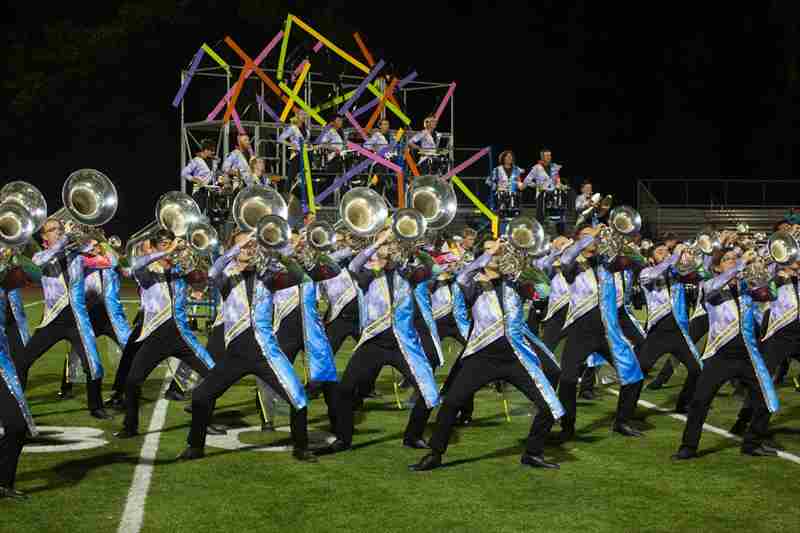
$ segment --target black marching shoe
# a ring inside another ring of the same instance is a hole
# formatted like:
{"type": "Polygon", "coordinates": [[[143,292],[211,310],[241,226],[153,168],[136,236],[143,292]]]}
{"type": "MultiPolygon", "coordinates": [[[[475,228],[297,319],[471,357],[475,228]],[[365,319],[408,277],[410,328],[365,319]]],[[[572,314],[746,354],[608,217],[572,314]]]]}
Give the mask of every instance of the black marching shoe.
{"type": "Polygon", "coordinates": [[[539,468],[556,469],[561,469],[559,464],[546,461],[541,455],[533,455],[528,453],[524,453],[520,458],[520,462],[522,465],[539,468]]]}
{"type": "Polygon", "coordinates": [[[431,452],[426,455],[417,463],[409,466],[410,471],[425,471],[434,469],[441,466],[442,462],[440,454],[435,452],[431,452]]]}
{"type": "Polygon", "coordinates": [[[332,454],[342,452],[348,450],[352,446],[337,438],[336,440],[326,447],[318,451],[318,455],[326,454],[332,454]]]}
{"type": "Polygon", "coordinates": [[[688,406],[682,405],[678,406],[676,406],[675,413],[678,414],[688,415],[688,406]]]}
{"type": "Polygon", "coordinates": [[[422,439],[412,439],[404,438],[403,442],[403,446],[414,449],[430,449],[430,446],[422,439]]]}
{"type": "Polygon", "coordinates": [[[553,440],[558,443],[565,443],[575,438],[575,428],[566,427],[566,428],[562,427],[561,431],[557,434],[553,436],[553,440]]]}
{"type": "Polygon", "coordinates": [[[762,441],[761,448],[768,450],[772,450],[776,452],[783,450],[783,447],[775,441],[770,439],[762,441]]]}
{"type": "Polygon", "coordinates": [[[673,460],[687,460],[692,459],[697,457],[696,451],[686,447],[682,446],[672,457],[673,460]]]}
{"type": "Polygon", "coordinates": [[[112,419],[113,415],[109,413],[103,408],[99,408],[91,411],[90,413],[93,417],[98,419],[105,420],[112,419]]]}
{"type": "Polygon", "coordinates": [[[12,488],[0,486],[0,499],[7,498],[9,499],[24,500],[28,499],[28,496],[24,493],[20,491],[16,490],[12,488]]]}
{"type": "Polygon", "coordinates": [[[136,437],[139,435],[137,430],[132,430],[127,428],[123,428],[123,429],[113,434],[114,437],[120,439],[127,439],[136,437]]]}
{"type": "Polygon", "coordinates": [[[591,400],[589,401],[596,399],[596,394],[593,390],[589,389],[585,390],[584,390],[579,393],[579,397],[586,400],[591,400]]]}
{"type": "Polygon", "coordinates": [[[753,448],[742,448],[740,452],[744,455],[748,455],[758,457],[772,457],[777,456],[777,450],[760,445],[753,448]]]}
{"type": "Polygon", "coordinates": [[[615,423],[612,428],[612,431],[620,434],[627,437],[642,437],[643,433],[640,431],[635,429],[626,423],[615,423]]]}
{"type": "Polygon", "coordinates": [[[184,394],[175,388],[170,387],[164,394],[164,399],[171,401],[184,401],[186,398],[185,394],[184,394]]]}
{"type": "Polygon", "coordinates": [[[268,432],[275,431],[275,427],[273,422],[270,420],[263,422],[261,426],[261,431],[264,432],[268,432]]]}
{"type": "Polygon", "coordinates": [[[658,390],[662,388],[663,388],[664,384],[664,383],[656,379],[647,384],[645,387],[648,390],[658,390]]]}
{"type": "Polygon", "coordinates": [[[58,399],[60,400],[73,399],[75,396],[71,384],[69,386],[62,388],[57,395],[58,399]]]}
{"type": "Polygon", "coordinates": [[[471,425],[474,422],[473,417],[470,413],[466,415],[459,415],[456,421],[455,425],[458,426],[462,427],[471,425]]]}
{"type": "Polygon", "coordinates": [[[744,435],[747,428],[747,424],[748,424],[747,420],[742,420],[738,419],[729,431],[732,434],[740,436],[744,435]]]}
{"type": "Polygon", "coordinates": [[[185,460],[190,460],[199,459],[204,457],[204,449],[202,448],[188,447],[175,459],[180,461],[185,460]]]}
{"type": "Polygon", "coordinates": [[[227,434],[227,430],[224,428],[218,425],[214,424],[209,424],[206,430],[208,435],[223,435],[227,434]]]}
{"type": "Polygon", "coordinates": [[[117,409],[115,410],[120,410],[124,408],[124,403],[123,394],[115,392],[104,402],[104,406],[110,408],[117,409]]]}
{"type": "Polygon", "coordinates": [[[318,459],[316,455],[311,451],[307,449],[294,449],[292,454],[294,458],[299,461],[311,463],[317,463],[318,459]]]}

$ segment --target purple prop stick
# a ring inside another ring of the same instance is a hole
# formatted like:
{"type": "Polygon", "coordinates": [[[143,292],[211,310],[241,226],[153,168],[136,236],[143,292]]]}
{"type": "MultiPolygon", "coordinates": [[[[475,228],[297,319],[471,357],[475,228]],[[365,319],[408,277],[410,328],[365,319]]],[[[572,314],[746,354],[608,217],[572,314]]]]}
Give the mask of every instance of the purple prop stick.
{"type": "Polygon", "coordinates": [[[261,109],[268,113],[274,122],[281,122],[279,117],[275,111],[267,104],[261,95],[257,95],[256,98],[259,105],[261,109]]]}
{"type": "Polygon", "coordinates": [[[353,102],[357,100],[366,88],[367,85],[372,82],[384,65],[386,63],[381,59],[374,67],[367,76],[359,85],[354,94],[340,107],[339,112],[340,115],[350,108],[353,102]]]}
{"type": "MultiPolygon", "coordinates": [[[[380,98],[376,98],[360,108],[356,109],[352,114],[354,118],[356,118],[370,110],[379,104],[380,98]]],[[[418,75],[416,71],[415,71],[410,74],[398,82],[396,89],[400,89],[401,88],[415,79],[418,75]]]]}
{"type": "Polygon", "coordinates": [[[364,156],[396,172],[403,172],[402,168],[398,165],[355,143],[349,142],[347,144],[348,148],[352,149],[364,156]]]}
{"type": "Polygon", "coordinates": [[[353,127],[354,127],[365,141],[369,138],[368,137],[362,126],[356,121],[352,114],[348,111],[349,112],[345,112],[345,116],[353,127]]]}
{"type": "Polygon", "coordinates": [[[434,116],[438,121],[445,107],[449,101],[456,87],[456,82],[452,82],[446,94],[440,104],[434,116]]]}
{"type": "MultiPolygon", "coordinates": [[[[283,35],[283,31],[279,31],[276,35],[259,54],[254,61],[255,66],[258,66],[281,39],[283,35]]],[[[236,82],[222,98],[208,116],[206,120],[210,121],[214,120],[216,116],[222,109],[237,87],[238,81],[236,82]]],[[[242,80],[242,84],[253,71],[252,66],[246,67],[242,80]]]]}
{"type": "Polygon", "coordinates": [[[489,152],[490,147],[485,147],[462,163],[452,169],[444,175],[443,174],[442,179],[448,179],[453,176],[459,173],[489,152]]]}
{"type": "MultiPolygon", "coordinates": [[[[342,186],[354,176],[366,170],[372,162],[370,159],[366,159],[359,163],[344,174],[336,179],[332,184],[318,195],[315,197],[315,203],[319,205],[325,199],[342,186]]],[[[397,143],[394,140],[391,144],[383,147],[378,151],[378,155],[382,156],[388,151],[393,149],[397,143]]]]}
{"type": "Polygon", "coordinates": [[[312,142],[313,146],[319,144],[321,139],[330,128],[332,127],[332,123],[329,122],[329,123],[325,125],[322,131],[315,141],[312,142]]]}
{"type": "Polygon", "coordinates": [[[172,103],[173,107],[177,108],[182,100],[190,82],[202,58],[205,53],[202,47],[195,53],[186,77],[181,86],[172,103]]]}

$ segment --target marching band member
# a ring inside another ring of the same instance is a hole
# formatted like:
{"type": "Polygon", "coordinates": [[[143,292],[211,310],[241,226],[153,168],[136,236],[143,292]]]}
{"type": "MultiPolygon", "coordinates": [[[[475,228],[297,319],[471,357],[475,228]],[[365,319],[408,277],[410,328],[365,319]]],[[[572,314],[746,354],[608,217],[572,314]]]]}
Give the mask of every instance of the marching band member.
{"type": "Polygon", "coordinates": [[[181,171],[181,178],[186,182],[191,183],[191,195],[197,203],[202,213],[206,211],[208,197],[207,192],[202,187],[214,184],[214,172],[216,165],[215,153],[216,143],[210,139],[203,139],[200,144],[200,149],[195,156],[181,171]]]}
{"type": "Polygon", "coordinates": [[[31,365],[60,340],[68,340],[77,352],[87,378],[86,386],[88,407],[92,416],[99,419],[112,418],[103,407],[101,396],[103,369],[85,300],[85,270],[92,268],[106,268],[110,266],[110,260],[104,256],[87,256],[88,246],[83,244],[79,251],[66,248],[70,243],[61,219],[49,218],[40,229],[46,249],[33,255],[33,262],[42,269],[42,288],[44,292],[45,310],[41,323],[27,345],[17,367],[21,383],[25,388],[31,365]]]}
{"type": "Polygon", "coordinates": [[[5,268],[11,265],[10,260],[11,252],[4,249],[0,252],[7,255],[4,261],[10,261],[0,268],[0,416],[3,430],[0,434],[0,499],[22,499],[27,496],[14,488],[18,463],[27,432],[35,436],[38,432],[9,348],[11,343],[9,338],[19,335],[13,322],[16,304],[10,295],[26,284],[26,278],[31,281],[38,281],[41,273],[38,267],[25,258],[17,255],[22,265],[5,268]]]}
{"type": "Polygon", "coordinates": [[[151,242],[156,251],[151,254],[134,258],[131,266],[135,278],[142,290],[142,306],[144,310],[144,321],[141,334],[138,340],[141,344],[135,356],[125,384],[125,407],[126,413],[123,429],[114,435],[118,438],[130,438],[138,435],[140,387],[156,367],[168,357],[176,357],[188,363],[194,371],[204,377],[214,365],[213,360],[191,331],[186,315],[187,276],[192,275],[171,262],[170,255],[179,247],[179,242],[171,231],[162,229],[156,232],[151,242]]]}
{"type": "Polygon", "coordinates": [[[349,269],[364,294],[360,317],[362,327],[359,341],[340,381],[337,401],[336,440],[329,447],[328,452],[339,452],[350,448],[354,429],[353,408],[358,392],[373,382],[383,366],[388,365],[398,369],[412,384],[422,399],[415,402],[404,434],[403,445],[414,448],[428,448],[422,437],[428,412],[440,402],[432,370],[422,349],[419,336],[413,325],[414,310],[413,286],[430,278],[431,268],[424,265],[397,265],[390,261],[391,251],[387,241],[392,233],[390,228],[379,234],[374,244],[362,251],[350,262],[349,269]]]}
{"type": "MultiPolygon", "coordinates": [[[[13,361],[17,362],[31,338],[28,326],[28,321],[20,288],[16,288],[15,284],[22,284],[22,279],[12,283],[13,275],[5,282],[12,288],[0,288],[0,311],[5,313],[4,322],[9,354],[13,361]]],[[[30,246],[24,253],[14,255],[11,249],[6,248],[0,249],[0,255],[6,255],[8,262],[12,256],[15,261],[21,262],[23,270],[29,279],[38,282],[41,278],[41,270],[28,258],[28,254],[33,255],[37,250],[30,246]]],[[[6,275],[14,269],[7,269],[5,273],[0,271],[0,275],[6,275]]]]}
{"type": "Polygon", "coordinates": [[[222,170],[230,178],[238,177],[246,186],[252,185],[252,178],[249,162],[252,156],[253,151],[251,147],[249,135],[245,133],[240,133],[237,137],[237,147],[229,153],[224,160],[222,170]]]}
{"type": "Polygon", "coordinates": [[[421,156],[417,162],[419,169],[422,174],[428,174],[432,173],[433,160],[430,155],[437,149],[439,135],[435,130],[438,122],[435,117],[431,116],[425,118],[423,123],[424,129],[413,136],[409,139],[408,144],[409,148],[417,151],[421,151],[421,156]]]}
{"type": "Polygon", "coordinates": [[[753,309],[753,298],[746,283],[737,277],[757,255],[755,251],[749,250],[740,257],[735,249],[727,247],[715,252],[712,266],[716,275],[703,283],[702,289],[709,320],[709,336],[702,358],[703,367],[690,406],[681,445],[673,459],[682,460],[696,457],[702,429],[710,406],[720,387],[728,380],[736,378],[745,384],[749,390],[749,401],[754,410],[754,415],[745,434],[741,449],[742,454],[757,456],[774,456],[778,452],[762,445],[761,440],[766,432],[770,413],[776,412],[779,404],[768,368],[764,362],[758,347],[758,329],[755,324],[753,309]]]}
{"type": "Polygon", "coordinates": [[[490,189],[490,208],[496,210],[502,218],[509,218],[519,214],[519,204],[517,197],[519,193],[524,187],[521,176],[523,170],[515,164],[515,157],[513,152],[505,149],[498,157],[498,166],[493,169],[491,175],[485,180],[490,189]]]}
{"type": "Polygon", "coordinates": [[[625,436],[641,436],[640,432],[629,425],[629,419],[635,407],[636,384],[643,378],[632,344],[622,333],[619,321],[618,290],[611,267],[598,253],[596,240],[603,226],[592,227],[588,225],[579,228],[577,233],[578,241],[565,249],[560,258],[563,275],[569,286],[569,307],[564,324],[567,340],[562,356],[559,398],[566,411],[561,423],[562,428],[561,441],[572,439],[575,433],[577,383],[581,364],[594,352],[606,355],[612,360],[622,385],[612,430],[625,436]]]}
{"type": "Polygon", "coordinates": [[[687,305],[684,287],[678,273],[675,269],[685,249],[684,244],[677,244],[671,254],[665,243],[656,243],[653,249],[650,266],[642,270],[639,275],[641,287],[644,291],[648,310],[646,339],[639,355],[640,368],[646,376],[661,356],[669,352],[687,367],[688,375],[679,394],[675,412],[686,414],[701,370],[700,356],[694,343],[689,335],[689,325],[687,305]]]}
{"type": "Polygon", "coordinates": [[[520,459],[523,465],[546,468],[560,468],[557,464],[546,461],[543,456],[544,441],[554,422],[564,414],[564,410],[552,388],[540,368],[540,361],[537,353],[526,340],[523,331],[524,323],[521,299],[516,284],[503,279],[499,271],[497,256],[501,246],[501,241],[494,241],[486,246],[486,252],[458,274],[457,279],[473,318],[473,327],[461,358],[464,362],[447,390],[444,401],[438,413],[436,427],[430,442],[431,452],[410,468],[416,471],[429,470],[440,466],[461,406],[480,388],[491,381],[502,380],[510,382],[538,406],[539,412],[533,421],[527,441],[526,450],[520,459]]]}
{"type": "Polygon", "coordinates": [[[368,138],[364,143],[364,147],[370,150],[377,152],[380,148],[389,144],[390,127],[390,123],[388,119],[382,119],[379,124],[379,128],[373,130],[368,138]]]}
{"type": "Polygon", "coordinates": [[[286,182],[287,192],[291,192],[300,181],[298,177],[301,168],[302,160],[302,144],[309,142],[310,137],[310,133],[306,125],[306,116],[304,111],[297,110],[294,117],[290,121],[290,125],[281,132],[277,139],[277,142],[286,146],[289,148],[289,156],[286,162],[286,182]]]}
{"type": "MultiPolygon", "coordinates": [[[[559,173],[562,165],[557,164],[552,161],[552,152],[548,149],[544,149],[539,152],[540,158],[536,165],[535,164],[523,181],[522,189],[534,186],[536,187],[537,213],[536,218],[539,220],[545,220],[548,214],[546,211],[546,200],[547,196],[553,194],[557,189],[561,187],[561,181],[559,173]]],[[[565,222],[563,212],[558,225],[558,232],[563,234],[565,222]]]]}
{"type": "Polygon", "coordinates": [[[297,264],[290,260],[271,260],[265,271],[257,271],[253,260],[256,254],[256,244],[252,234],[239,231],[233,235],[233,246],[215,262],[209,274],[212,281],[222,292],[224,300],[224,336],[226,355],[194,391],[192,401],[192,424],[188,439],[188,447],[178,459],[194,459],[203,457],[207,428],[215,400],[243,376],[253,374],[259,377],[291,405],[290,427],[294,445],[294,457],[301,461],[316,462],[316,456],[308,450],[307,417],[307,401],[304,389],[291,364],[281,350],[273,331],[273,291],[297,285],[303,281],[304,274],[297,264]]]}

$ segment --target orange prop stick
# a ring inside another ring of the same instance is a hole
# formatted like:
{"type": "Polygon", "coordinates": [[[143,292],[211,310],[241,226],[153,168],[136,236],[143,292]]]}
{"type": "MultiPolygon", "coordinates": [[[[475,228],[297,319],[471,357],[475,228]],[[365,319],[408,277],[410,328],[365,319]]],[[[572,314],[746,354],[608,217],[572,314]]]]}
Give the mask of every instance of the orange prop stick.
{"type": "Polygon", "coordinates": [[[404,155],[405,159],[408,164],[410,169],[411,169],[412,173],[415,177],[420,176],[420,174],[415,162],[408,149],[406,149],[404,155]]]}
{"type": "Polygon", "coordinates": [[[374,67],[375,63],[374,59],[370,52],[365,45],[359,33],[355,32],[353,36],[362,54],[366,60],[370,68],[374,67]]]}
{"type": "Polygon", "coordinates": [[[398,78],[393,78],[389,86],[387,87],[383,98],[381,98],[378,105],[371,116],[365,128],[365,132],[369,135],[377,119],[384,107],[385,100],[391,96],[399,82],[398,78]]]}
{"type": "Polygon", "coordinates": [[[272,79],[263,72],[261,68],[257,66],[254,62],[229,36],[224,39],[227,45],[245,62],[245,68],[252,67],[252,69],[265,84],[285,103],[289,100],[283,93],[279,87],[274,83],[272,79]]]}
{"type": "MultiPolygon", "coordinates": [[[[252,73],[254,69],[246,67],[242,70],[235,86],[233,94],[229,101],[223,120],[227,123],[230,118],[232,111],[235,107],[241,90],[246,80],[252,73]]],[[[255,59],[253,63],[256,67],[261,63],[275,46],[282,36],[283,32],[279,31],[255,59]]]]}

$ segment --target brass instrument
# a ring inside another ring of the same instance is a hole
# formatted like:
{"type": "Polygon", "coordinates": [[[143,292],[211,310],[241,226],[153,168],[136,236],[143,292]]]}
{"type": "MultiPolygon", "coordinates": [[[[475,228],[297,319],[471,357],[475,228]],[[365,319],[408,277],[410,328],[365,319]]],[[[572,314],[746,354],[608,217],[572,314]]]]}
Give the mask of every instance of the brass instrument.
{"type": "Polygon", "coordinates": [[[259,245],[266,249],[273,250],[277,250],[285,247],[289,242],[291,234],[291,230],[285,219],[277,215],[269,214],[261,218],[256,230],[256,237],[259,245]]]}
{"type": "Polygon", "coordinates": [[[320,251],[329,250],[335,246],[336,242],[336,231],[330,223],[323,221],[314,221],[306,229],[307,242],[313,248],[320,251]]]}
{"type": "Polygon", "coordinates": [[[676,265],[676,269],[680,275],[687,275],[703,266],[703,256],[709,256],[721,248],[721,241],[718,233],[714,232],[701,231],[693,241],[684,243],[686,246],[684,252],[676,265]]]}
{"type": "Polygon", "coordinates": [[[529,257],[541,252],[544,248],[546,240],[543,227],[537,220],[519,215],[510,221],[506,230],[502,252],[497,256],[498,270],[501,274],[516,280],[529,265],[529,257]]]}
{"type": "Polygon", "coordinates": [[[608,225],[602,228],[598,237],[598,252],[611,260],[621,254],[626,248],[630,248],[630,238],[635,234],[639,232],[642,223],[641,216],[636,210],[626,205],[622,205],[611,210],[608,220],[608,225]]]}
{"type": "Polygon", "coordinates": [[[181,246],[172,253],[170,259],[173,263],[178,264],[183,272],[190,272],[199,268],[210,266],[210,261],[211,253],[218,244],[218,237],[217,232],[205,219],[200,221],[191,223],[187,229],[185,240],[180,240],[181,246]]]}
{"type": "Polygon", "coordinates": [[[16,181],[7,184],[0,191],[0,245],[11,248],[24,246],[31,238],[36,231],[41,228],[46,218],[47,208],[46,202],[40,191],[28,182],[16,181]]]}
{"type": "Polygon", "coordinates": [[[794,232],[788,231],[779,231],[774,233],[769,237],[767,246],[770,257],[774,262],[780,265],[788,265],[800,259],[800,235],[794,232]]]}
{"type": "Polygon", "coordinates": [[[155,212],[155,219],[129,238],[125,246],[126,254],[130,261],[141,254],[141,247],[142,243],[154,237],[156,232],[161,229],[169,230],[178,238],[185,237],[190,226],[201,222],[203,218],[196,202],[188,194],[178,191],[171,191],[162,195],[156,203],[155,212]]]}
{"type": "Polygon", "coordinates": [[[406,204],[421,213],[427,221],[427,228],[431,230],[438,230],[442,229],[451,223],[455,216],[457,207],[457,201],[454,189],[451,183],[436,176],[429,175],[416,177],[411,187],[407,190],[406,199],[406,204]]]}
{"type": "Polygon", "coordinates": [[[600,193],[594,193],[591,198],[591,205],[580,213],[576,222],[576,226],[579,226],[591,218],[595,211],[599,211],[603,212],[609,210],[613,204],[613,195],[607,195],[601,197],[600,193]]]}
{"type": "Polygon", "coordinates": [[[371,237],[384,228],[388,215],[388,209],[385,201],[375,190],[365,187],[355,187],[347,192],[342,198],[340,205],[340,218],[346,228],[354,235],[360,237],[371,237]]]}
{"type": "Polygon", "coordinates": [[[80,247],[90,240],[105,241],[106,237],[101,227],[113,218],[116,212],[118,204],[118,194],[112,181],[103,173],[94,169],[80,169],[70,174],[62,187],[62,197],[63,207],[48,218],[60,220],[63,224],[65,233],[70,241],[70,248],[80,247]]]}
{"type": "Polygon", "coordinates": [[[232,206],[232,216],[238,227],[243,230],[250,231],[257,229],[262,219],[268,215],[274,215],[286,221],[288,217],[288,206],[279,193],[271,187],[254,185],[243,188],[235,197],[232,206]]]}
{"type": "Polygon", "coordinates": [[[424,243],[424,238],[427,227],[427,218],[419,211],[412,208],[403,208],[397,210],[392,217],[391,229],[394,237],[394,241],[390,242],[391,257],[393,262],[402,263],[410,259],[414,254],[424,243]]]}

